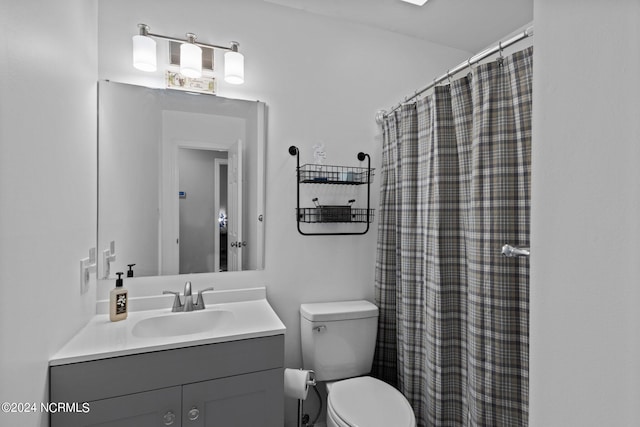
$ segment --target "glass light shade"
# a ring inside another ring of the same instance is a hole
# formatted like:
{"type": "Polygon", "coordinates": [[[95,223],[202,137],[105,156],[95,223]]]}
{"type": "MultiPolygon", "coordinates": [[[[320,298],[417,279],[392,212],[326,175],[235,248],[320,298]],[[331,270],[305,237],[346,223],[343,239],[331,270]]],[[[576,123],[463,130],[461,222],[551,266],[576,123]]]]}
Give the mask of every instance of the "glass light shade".
{"type": "Polygon", "coordinates": [[[227,51],[224,56],[225,61],[224,80],[229,83],[234,84],[244,84],[244,57],[241,53],[234,51],[227,51]]]}
{"type": "Polygon", "coordinates": [[[136,35],[132,37],[133,43],[133,66],[137,69],[148,72],[152,72],[157,70],[156,49],[156,42],[152,38],[141,35],[136,35]]]}
{"type": "Polygon", "coordinates": [[[200,47],[191,43],[183,43],[180,47],[180,73],[185,76],[191,78],[200,78],[202,75],[202,51],[200,47]]]}

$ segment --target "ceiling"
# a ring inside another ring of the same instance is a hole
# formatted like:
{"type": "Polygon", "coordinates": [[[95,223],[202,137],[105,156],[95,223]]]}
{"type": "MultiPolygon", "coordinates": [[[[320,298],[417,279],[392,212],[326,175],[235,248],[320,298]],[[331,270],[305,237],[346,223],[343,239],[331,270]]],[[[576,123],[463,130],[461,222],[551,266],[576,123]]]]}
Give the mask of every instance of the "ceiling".
{"type": "Polygon", "coordinates": [[[398,0],[263,0],[271,3],[333,18],[370,26],[426,40],[473,53],[480,51],[533,21],[533,0],[430,0],[423,6],[417,6],[398,0]]]}

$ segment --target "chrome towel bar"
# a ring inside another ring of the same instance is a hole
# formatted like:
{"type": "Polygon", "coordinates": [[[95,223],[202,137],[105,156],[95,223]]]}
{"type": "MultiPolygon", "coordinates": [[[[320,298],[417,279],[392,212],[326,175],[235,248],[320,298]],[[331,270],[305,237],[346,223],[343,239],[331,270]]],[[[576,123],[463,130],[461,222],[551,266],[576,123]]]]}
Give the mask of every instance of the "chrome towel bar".
{"type": "Polygon", "coordinates": [[[520,248],[512,246],[508,244],[505,244],[502,248],[502,255],[508,257],[519,257],[524,256],[529,257],[530,255],[530,249],[528,248],[520,248]]]}

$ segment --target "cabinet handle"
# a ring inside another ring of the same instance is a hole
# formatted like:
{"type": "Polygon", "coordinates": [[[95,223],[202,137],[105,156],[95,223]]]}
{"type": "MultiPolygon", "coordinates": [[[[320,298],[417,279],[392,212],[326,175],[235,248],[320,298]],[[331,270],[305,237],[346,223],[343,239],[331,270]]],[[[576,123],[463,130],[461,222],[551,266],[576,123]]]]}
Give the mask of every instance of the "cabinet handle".
{"type": "Polygon", "coordinates": [[[168,411],[164,414],[163,418],[164,424],[165,426],[169,426],[174,424],[176,418],[175,414],[171,411],[168,411]]]}
{"type": "Polygon", "coordinates": [[[190,421],[194,421],[198,419],[199,415],[199,410],[195,407],[193,407],[188,413],[188,417],[190,421]]]}

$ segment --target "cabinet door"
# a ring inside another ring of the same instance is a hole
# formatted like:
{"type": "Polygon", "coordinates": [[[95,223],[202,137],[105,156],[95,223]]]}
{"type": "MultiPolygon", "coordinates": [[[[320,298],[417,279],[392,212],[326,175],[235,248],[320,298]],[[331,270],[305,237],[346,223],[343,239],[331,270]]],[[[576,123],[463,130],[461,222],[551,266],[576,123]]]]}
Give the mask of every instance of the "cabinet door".
{"type": "Polygon", "coordinates": [[[85,413],[57,413],[51,415],[51,427],[89,427],[93,426],[108,427],[155,427],[162,426],[181,427],[181,387],[177,386],[158,390],[89,402],[89,411],[85,413]]]}
{"type": "Polygon", "coordinates": [[[283,369],[273,369],[265,371],[190,384],[183,387],[183,412],[182,427],[281,427],[284,423],[283,369]]]}

